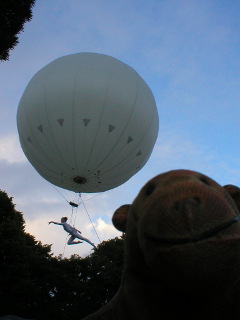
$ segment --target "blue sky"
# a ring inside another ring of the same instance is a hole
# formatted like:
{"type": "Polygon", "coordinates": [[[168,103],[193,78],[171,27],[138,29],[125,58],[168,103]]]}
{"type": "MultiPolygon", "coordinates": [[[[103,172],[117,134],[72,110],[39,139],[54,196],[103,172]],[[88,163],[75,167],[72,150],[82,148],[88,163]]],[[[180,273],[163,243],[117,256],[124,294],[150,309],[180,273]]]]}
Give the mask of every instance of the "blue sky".
{"type": "MultiPolygon", "coordinates": [[[[19,143],[16,122],[16,115],[18,104],[25,87],[36,72],[54,59],[69,54],[80,52],[95,52],[110,55],[132,66],[149,85],[155,97],[158,109],[160,122],[159,136],[151,157],[143,169],[126,183],[118,188],[106,192],[85,203],[102,241],[120,234],[111,225],[111,216],[115,209],[122,204],[132,202],[142,185],[155,175],[168,170],[181,168],[192,169],[208,175],[222,185],[229,183],[240,185],[239,121],[240,117],[240,5],[238,1],[220,0],[146,0],[93,0],[88,1],[78,0],[37,1],[33,11],[33,19],[25,25],[24,31],[19,35],[19,45],[11,52],[9,61],[0,63],[0,92],[1,96],[0,141],[0,151],[1,189],[13,196],[17,209],[23,212],[26,223],[26,230],[44,243],[51,244],[54,254],[62,253],[65,245],[66,235],[60,227],[46,224],[50,220],[59,220],[62,215],[71,217],[71,208],[60,194],[52,186],[36,173],[23,154],[19,143]]],[[[86,237],[98,244],[98,240],[91,227],[85,211],[80,207],[77,213],[73,213],[76,225],[86,237]]],[[[75,253],[85,255],[91,252],[88,243],[75,246],[65,248],[65,256],[75,253]]],[[[61,191],[70,201],[75,196],[69,192],[61,191]]]]}

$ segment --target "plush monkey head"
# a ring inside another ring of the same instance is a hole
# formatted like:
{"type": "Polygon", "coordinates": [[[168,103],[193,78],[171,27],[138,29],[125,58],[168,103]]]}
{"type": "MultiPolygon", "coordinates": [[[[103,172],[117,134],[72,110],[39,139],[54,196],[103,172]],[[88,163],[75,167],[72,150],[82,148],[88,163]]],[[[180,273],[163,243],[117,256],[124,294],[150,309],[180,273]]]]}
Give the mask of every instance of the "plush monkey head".
{"type": "Polygon", "coordinates": [[[234,201],[239,211],[240,211],[240,188],[239,188],[236,186],[232,185],[228,184],[230,185],[225,185],[224,188],[228,193],[234,201]]]}
{"type": "Polygon", "coordinates": [[[240,265],[240,233],[239,212],[234,199],[240,196],[240,189],[233,191],[235,198],[230,196],[231,192],[226,191],[229,187],[224,188],[208,177],[200,173],[187,170],[174,170],[159,175],[149,181],[141,190],[132,205],[125,205],[116,210],[113,216],[113,224],[117,229],[126,233],[126,248],[125,253],[128,265],[135,265],[139,268],[146,268],[159,280],[169,286],[180,287],[184,290],[195,290],[196,286],[201,290],[205,290],[229,283],[233,283],[238,276],[240,265]]]}

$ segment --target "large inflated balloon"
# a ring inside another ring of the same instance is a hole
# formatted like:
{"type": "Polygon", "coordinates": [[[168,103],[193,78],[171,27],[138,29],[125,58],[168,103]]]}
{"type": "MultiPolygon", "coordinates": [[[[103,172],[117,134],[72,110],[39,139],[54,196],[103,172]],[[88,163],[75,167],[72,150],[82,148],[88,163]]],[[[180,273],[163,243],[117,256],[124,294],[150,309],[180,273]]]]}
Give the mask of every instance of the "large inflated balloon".
{"type": "Polygon", "coordinates": [[[41,175],[50,182],[60,187],[77,192],[96,192],[108,190],[121,185],[142,168],[147,161],[153,149],[158,133],[158,114],[154,98],[148,86],[138,74],[132,68],[116,59],[102,54],[90,53],[80,53],[62,57],[55,60],[42,69],[32,78],[24,92],[18,107],[17,120],[20,141],[23,151],[30,162],[41,175]]]}

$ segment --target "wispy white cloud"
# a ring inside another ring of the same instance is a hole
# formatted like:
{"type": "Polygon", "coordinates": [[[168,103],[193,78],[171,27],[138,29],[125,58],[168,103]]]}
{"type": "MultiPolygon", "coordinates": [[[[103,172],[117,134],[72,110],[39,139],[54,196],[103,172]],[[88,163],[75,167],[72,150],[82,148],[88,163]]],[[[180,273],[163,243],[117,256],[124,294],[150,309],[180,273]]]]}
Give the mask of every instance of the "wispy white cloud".
{"type": "Polygon", "coordinates": [[[16,163],[22,163],[27,161],[20,147],[18,138],[16,135],[12,134],[5,136],[0,138],[0,160],[4,160],[11,164],[16,163]]]}
{"type": "Polygon", "coordinates": [[[225,152],[225,148],[218,144],[214,148],[203,139],[195,139],[194,135],[192,136],[186,135],[186,132],[182,132],[174,130],[167,130],[165,131],[161,131],[159,136],[157,145],[156,145],[152,156],[153,166],[162,172],[170,170],[181,169],[188,169],[197,171],[207,175],[221,184],[226,184],[231,183],[239,185],[240,181],[240,170],[239,165],[240,157],[235,158],[225,152]]]}
{"type": "MultiPolygon", "coordinates": [[[[101,241],[110,239],[121,235],[121,233],[115,229],[115,228],[113,225],[109,223],[109,224],[104,221],[103,218],[98,218],[96,222],[95,224],[94,222],[94,227],[96,230],[101,241]]],[[[89,229],[94,232],[92,224],[89,224],[87,228],[88,229],[89,229]]]]}

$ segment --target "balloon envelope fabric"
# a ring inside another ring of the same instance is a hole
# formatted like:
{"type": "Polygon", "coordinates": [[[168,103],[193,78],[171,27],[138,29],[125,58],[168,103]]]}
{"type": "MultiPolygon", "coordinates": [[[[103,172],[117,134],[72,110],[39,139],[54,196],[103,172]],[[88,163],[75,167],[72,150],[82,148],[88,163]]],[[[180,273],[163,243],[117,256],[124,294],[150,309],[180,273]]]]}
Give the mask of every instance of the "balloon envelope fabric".
{"type": "Polygon", "coordinates": [[[31,79],[20,100],[17,116],[17,122],[20,141],[24,153],[39,174],[54,185],[76,192],[100,192],[114,188],[122,184],[130,178],[144,166],[150,156],[157,138],[159,122],[155,100],[149,87],[136,71],[124,63],[110,56],[94,53],[77,53],[56,59],[42,69],[31,79]]]}

